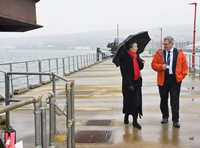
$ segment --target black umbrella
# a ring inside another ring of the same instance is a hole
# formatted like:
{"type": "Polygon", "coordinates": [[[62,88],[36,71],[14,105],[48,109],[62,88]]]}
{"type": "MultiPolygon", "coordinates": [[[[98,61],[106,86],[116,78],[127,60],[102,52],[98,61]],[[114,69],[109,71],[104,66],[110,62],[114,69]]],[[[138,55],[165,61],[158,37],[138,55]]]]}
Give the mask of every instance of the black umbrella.
{"type": "Polygon", "coordinates": [[[138,47],[137,54],[139,54],[143,52],[146,46],[149,42],[151,40],[149,36],[147,31],[143,31],[145,32],[140,32],[134,35],[130,35],[122,42],[118,45],[118,47],[115,52],[113,56],[113,60],[112,62],[118,67],[120,64],[120,58],[126,51],[127,50],[126,46],[127,44],[131,44],[134,40],[137,40],[137,43],[138,47]]]}

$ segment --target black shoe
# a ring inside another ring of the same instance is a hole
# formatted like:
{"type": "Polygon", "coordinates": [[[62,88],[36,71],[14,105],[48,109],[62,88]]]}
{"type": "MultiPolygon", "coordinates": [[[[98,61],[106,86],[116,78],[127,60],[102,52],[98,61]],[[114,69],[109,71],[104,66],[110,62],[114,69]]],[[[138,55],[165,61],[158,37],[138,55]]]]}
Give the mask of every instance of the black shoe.
{"type": "Polygon", "coordinates": [[[162,118],[161,123],[163,124],[167,122],[168,122],[168,118],[162,118]]]}
{"type": "Polygon", "coordinates": [[[174,127],[179,128],[180,126],[179,122],[173,122],[174,127]]]}
{"type": "Polygon", "coordinates": [[[139,129],[141,129],[141,126],[136,122],[131,123],[133,124],[133,127],[135,127],[139,129]]]}
{"type": "Polygon", "coordinates": [[[124,118],[124,124],[129,124],[128,115],[125,115],[124,118]]]}

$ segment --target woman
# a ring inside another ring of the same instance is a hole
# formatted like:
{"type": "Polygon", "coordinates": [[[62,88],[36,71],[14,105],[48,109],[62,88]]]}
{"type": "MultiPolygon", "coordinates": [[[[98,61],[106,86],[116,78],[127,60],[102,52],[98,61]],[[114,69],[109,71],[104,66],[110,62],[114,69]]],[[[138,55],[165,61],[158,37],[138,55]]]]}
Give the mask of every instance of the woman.
{"type": "Polygon", "coordinates": [[[141,126],[137,123],[138,113],[141,117],[142,113],[142,98],[141,91],[142,83],[142,79],[140,75],[140,70],[143,69],[144,65],[144,62],[136,53],[138,49],[136,41],[135,41],[131,44],[127,45],[128,50],[125,53],[120,59],[120,67],[122,78],[122,83],[123,103],[123,113],[125,114],[124,119],[124,123],[126,124],[130,123],[129,122],[128,116],[131,115],[133,116],[133,126],[139,129],[141,129],[141,126]]]}

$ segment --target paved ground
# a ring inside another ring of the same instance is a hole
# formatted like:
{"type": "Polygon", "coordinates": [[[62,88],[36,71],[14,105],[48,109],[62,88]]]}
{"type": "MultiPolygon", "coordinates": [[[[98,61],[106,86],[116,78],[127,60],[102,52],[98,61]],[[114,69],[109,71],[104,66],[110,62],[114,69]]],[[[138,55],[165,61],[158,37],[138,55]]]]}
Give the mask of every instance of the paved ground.
{"type": "MultiPolygon", "coordinates": [[[[180,97],[180,128],[174,128],[171,119],[171,112],[170,115],[169,122],[165,124],[160,124],[161,116],[159,105],[159,98],[158,89],[156,83],[156,72],[153,71],[150,66],[152,59],[151,57],[144,57],[145,61],[146,61],[144,70],[142,70],[143,82],[142,92],[143,96],[143,112],[144,116],[139,120],[139,124],[143,127],[140,131],[132,126],[132,117],[129,117],[130,124],[124,125],[123,121],[122,106],[121,81],[121,75],[119,69],[112,64],[111,59],[95,65],[70,75],[66,77],[75,80],[75,107],[76,129],[76,133],[82,131],[107,131],[111,132],[111,137],[108,143],[102,143],[95,144],[90,143],[86,144],[82,143],[76,143],[76,148],[98,148],[102,147],[109,148],[127,148],[131,147],[150,148],[172,147],[181,148],[200,148],[200,82],[199,77],[188,76],[183,80],[180,97]],[[110,126],[85,126],[85,123],[89,120],[110,120],[112,121],[110,126]]],[[[17,141],[23,140],[25,148],[32,147],[34,146],[34,123],[33,106],[29,105],[11,112],[11,126],[17,130],[17,141]]],[[[65,138],[66,128],[66,120],[64,116],[59,116],[57,119],[57,129],[59,134],[55,136],[56,143],[56,147],[60,147],[65,138]]],[[[39,88],[31,90],[23,94],[24,95],[15,96],[14,99],[24,99],[51,91],[51,85],[46,85],[39,88]]],[[[56,90],[59,95],[57,95],[57,103],[63,108],[65,101],[65,97],[63,93],[64,89],[64,82],[58,80],[56,90]]]]}

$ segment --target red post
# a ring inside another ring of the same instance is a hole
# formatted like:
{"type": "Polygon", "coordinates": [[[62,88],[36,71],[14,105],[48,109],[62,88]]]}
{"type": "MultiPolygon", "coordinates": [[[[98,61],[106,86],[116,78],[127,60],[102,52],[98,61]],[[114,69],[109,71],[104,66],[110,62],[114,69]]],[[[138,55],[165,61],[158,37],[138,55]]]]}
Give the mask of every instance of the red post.
{"type": "Polygon", "coordinates": [[[160,49],[162,50],[162,28],[158,28],[161,30],[161,45],[160,49]]]}
{"type": "Polygon", "coordinates": [[[190,3],[189,5],[195,5],[195,9],[194,20],[194,27],[193,40],[193,46],[192,59],[192,67],[194,71],[194,67],[195,55],[195,40],[196,26],[196,12],[197,2],[194,3],[190,3]]]}

